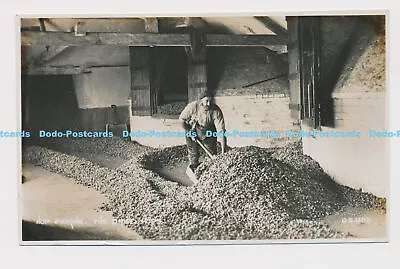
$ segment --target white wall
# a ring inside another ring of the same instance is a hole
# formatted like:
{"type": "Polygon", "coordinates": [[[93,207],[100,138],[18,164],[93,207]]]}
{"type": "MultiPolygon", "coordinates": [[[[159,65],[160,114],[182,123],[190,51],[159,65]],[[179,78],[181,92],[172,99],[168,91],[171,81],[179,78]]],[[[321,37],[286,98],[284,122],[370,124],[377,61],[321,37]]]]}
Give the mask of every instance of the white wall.
{"type": "MultiPolygon", "coordinates": [[[[380,92],[362,93],[343,93],[334,95],[334,103],[336,122],[335,128],[323,127],[321,131],[340,131],[344,132],[359,131],[362,137],[358,138],[303,138],[304,153],[318,161],[323,169],[339,183],[356,188],[361,188],[366,191],[382,197],[387,197],[389,193],[389,170],[389,149],[388,138],[373,138],[369,137],[369,131],[372,130],[382,131],[387,130],[386,117],[386,97],[385,93],[380,92]]],[[[303,125],[302,128],[308,130],[307,126],[303,125]]]]}
{"type": "Polygon", "coordinates": [[[129,67],[108,67],[104,68],[93,68],[91,73],[86,73],[74,76],[74,81],[79,108],[83,109],[92,108],[98,108],[109,107],[113,104],[120,106],[127,106],[127,102],[130,92],[130,71],[129,67]]]}

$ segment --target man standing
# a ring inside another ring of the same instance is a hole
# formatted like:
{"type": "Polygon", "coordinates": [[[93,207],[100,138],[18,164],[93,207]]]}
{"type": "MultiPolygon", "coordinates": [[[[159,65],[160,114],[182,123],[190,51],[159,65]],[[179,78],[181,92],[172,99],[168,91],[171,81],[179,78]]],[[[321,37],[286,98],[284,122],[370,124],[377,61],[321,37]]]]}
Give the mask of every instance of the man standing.
{"type": "MultiPolygon", "coordinates": [[[[206,137],[206,131],[208,130],[212,132],[221,132],[225,133],[225,124],[222,112],[218,106],[212,102],[212,97],[207,91],[200,96],[199,100],[189,103],[181,113],[179,118],[185,131],[192,131],[196,132],[196,138],[200,140],[207,149],[214,155],[217,153],[217,138],[212,136],[210,137],[206,137]]],[[[199,164],[199,146],[195,140],[190,137],[186,137],[186,141],[188,148],[188,155],[190,163],[190,168],[194,171],[199,164]]],[[[226,137],[223,135],[218,137],[221,139],[222,154],[226,151],[227,141],[226,137]]]]}

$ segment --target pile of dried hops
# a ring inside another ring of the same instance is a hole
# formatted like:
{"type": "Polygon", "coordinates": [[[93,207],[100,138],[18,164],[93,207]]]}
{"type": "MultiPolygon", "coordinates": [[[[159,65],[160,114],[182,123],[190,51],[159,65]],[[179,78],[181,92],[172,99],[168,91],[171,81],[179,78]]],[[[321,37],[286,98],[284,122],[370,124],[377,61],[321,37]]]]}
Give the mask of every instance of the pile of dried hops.
{"type": "Polygon", "coordinates": [[[125,141],[111,140],[104,142],[104,139],[86,144],[85,140],[64,141],[63,143],[72,143],[75,147],[85,151],[104,153],[125,158],[126,162],[115,169],[104,167],[83,158],[40,147],[27,147],[24,152],[24,160],[74,179],[78,183],[93,187],[108,196],[109,202],[105,209],[111,210],[116,218],[134,220],[128,225],[146,239],[159,240],[201,240],[292,239],[343,238],[350,235],[331,230],[321,219],[325,216],[338,211],[345,206],[361,206],[367,208],[373,206],[376,196],[339,185],[327,176],[315,161],[301,153],[301,146],[298,142],[275,150],[253,147],[235,148],[211,161],[205,161],[196,171],[200,183],[191,187],[185,187],[173,182],[166,180],[147,168],[159,165],[173,165],[174,161],[178,162],[185,158],[185,147],[180,147],[155,150],[125,141]],[[107,151],[102,144],[107,143],[107,151]],[[114,143],[119,147],[110,147],[114,143]]]}

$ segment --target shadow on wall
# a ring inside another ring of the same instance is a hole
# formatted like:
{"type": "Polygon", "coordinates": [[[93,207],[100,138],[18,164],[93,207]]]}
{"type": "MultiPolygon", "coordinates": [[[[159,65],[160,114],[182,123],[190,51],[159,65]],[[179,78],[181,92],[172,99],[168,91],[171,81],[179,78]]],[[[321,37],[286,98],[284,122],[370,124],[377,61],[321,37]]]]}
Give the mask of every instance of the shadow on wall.
{"type": "MultiPolygon", "coordinates": [[[[361,57],[368,48],[373,45],[377,38],[377,31],[364,17],[323,17],[321,25],[321,48],[322,52],[321,67],[321,93],[320,97],[321,109],[321,122],[323,126],[331,127],[335,127],[334,102],[332,95],[335,90],[344,86],[348,81],[350,76],[354,71],[361,57]]],[[[376,16],[380,18],[385,16],[376,16]]],[[[363,72],[362,69],[357,72],[363,72]]]]}

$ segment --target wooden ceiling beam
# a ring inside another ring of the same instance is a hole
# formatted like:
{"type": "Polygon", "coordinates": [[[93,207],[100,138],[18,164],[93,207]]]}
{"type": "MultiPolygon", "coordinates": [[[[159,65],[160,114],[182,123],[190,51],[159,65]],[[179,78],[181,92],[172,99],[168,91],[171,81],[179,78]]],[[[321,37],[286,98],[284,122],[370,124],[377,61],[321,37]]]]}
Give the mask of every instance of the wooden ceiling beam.
{"type": "MultiPolygon", "coordinates": [[[[190,46],[190,38],[188,34],[164,34],[144,33],[140,34],[124,33],[88,33],[84,36],[76,36],[70,33],[56,32],[21,32],[21,45],[68,46],[101,45],[126,46],[190,46]]],[[[206,37],[206,46],[256,46],[260,47],[277,46],[286,46],[286,39],[275,35],[232,35],[208,34],[206,37]]]]}
{"type": "Polygon", "coordinates": [[[22,75],[75,75],[79,74],[90,73],[97,68],[120,67],[129,67],[129,65],[113,65],[91,66],[71,66],[65,65],[67,66],[42,66],[38,67],[36,66],[32,66],[25,68],[22,69],[21,72],[22,75]]]}
{"type": "Polygon", "coordinates": [[[275,35],[230,35],[214,34],[206,35],[206,46],[258,46],[256,47],[264,46],[262,47],[282,45],[286,46],[286,40],[279,37],[275,35]]]}
{"type": "Polygon", "coordinates": [[[76,67],[30,67],[21,70],[21,74],[24,75],[76,75],[85,73],[89,73],[91,72],[90,68],[76,67]]]}

